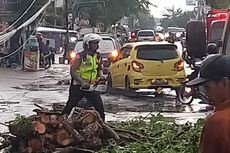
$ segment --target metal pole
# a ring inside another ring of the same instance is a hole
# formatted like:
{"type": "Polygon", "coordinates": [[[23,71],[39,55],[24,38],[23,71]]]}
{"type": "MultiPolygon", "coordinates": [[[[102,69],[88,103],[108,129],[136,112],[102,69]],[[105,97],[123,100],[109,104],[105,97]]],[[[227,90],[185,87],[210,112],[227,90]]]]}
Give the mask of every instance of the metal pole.
{"type": "Polygon", "coordinates": [[[65,59],[67,54],[69,50],[69,44],[68,46],[69,40],[69,35],[68,20],[68,0],[65,0],[65,9],[66,17],[65,15],[66,21],[66,33],[65,48],[64,59],[65,59]]]}
{"type": "Polygon", "coordinates": [[[53,1],[53,5],[54,13],[54,28],[56,28],[56,6],[55,5],[56,1],[53,1]]]}

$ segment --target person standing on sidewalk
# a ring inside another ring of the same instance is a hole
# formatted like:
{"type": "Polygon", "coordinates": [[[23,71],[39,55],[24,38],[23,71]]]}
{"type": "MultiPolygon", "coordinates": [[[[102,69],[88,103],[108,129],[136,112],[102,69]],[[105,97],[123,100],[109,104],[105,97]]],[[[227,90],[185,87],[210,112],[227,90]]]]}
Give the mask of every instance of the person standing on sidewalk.
{"type": "Polygon", "coordinates": [[[230,55],[211,55],[204,61],[200,71],[200,75],[193,80],[186,84],[190,86],[198,85],[202,85],[204,88],[208,97],[212,103],[215,108],[214,112],[207,120],[204,127],[201,135],[201,139],[199,147],[199,153],[230,153],[230,55]]]}
{"type": "Polygon", "coordinates": [[[70,114],[72,108],[76,106],[79,101],[84,97],[86,98],[88,102],[92,104],[99,113],[101,117],[103,120],[105,119],[103,103],[100,95],[98,92],[88,91],[84,91],[80,89],[83,88],[88,88],[90,84],[94,84],[97,79],[98,81],[98,77],[103,79],[102,64],[102,60],[97,50],[99,48],[98,44],[102,39],[99,35],[95,34],[91,33],[93,34],[86,34],[83,39],[83,45],[84,51],[80,52],[76,57],[71,67],[70,73],[72,78],[70,87],[69,92],[69,98],[65,107],[62,112],[62,114],[70,114]]]}

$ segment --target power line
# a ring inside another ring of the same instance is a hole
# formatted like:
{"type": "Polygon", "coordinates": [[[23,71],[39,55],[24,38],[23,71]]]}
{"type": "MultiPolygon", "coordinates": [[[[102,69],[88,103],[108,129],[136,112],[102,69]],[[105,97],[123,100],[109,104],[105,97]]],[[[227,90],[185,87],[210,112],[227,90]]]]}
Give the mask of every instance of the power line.
{"type": "Polygon", "coordinates": [[[37,0],[34,0],[26,10],[16,21],[4,30],[5,31],[0,32],[0,35],[4,33],[15,25],[18,21],[22,19],[22,18],[28,11],[33,5],[36,1],[37,0]]]}
{"type": "Polygon", "coordinates": [[[51,2],[53,0],[49,0],[49,2],[48,2],[38,11],[29,19],[24,23],[14,30],[11,31],[0,36],[0,44],[2,44],[12,37],[17,31],[26,26],[27,26],[35,20],[47,7],[51,2]]]}
{"type": "Polygon", "coordinates": [[[7,58],[18,52],[25,44],[26,46],[26,44],[29,40],[30,36],[31,36],[35,33],[37,28],[42,20],[45,14],[46,10],[47,9],[45,9],[39,21],[34,30],[28,38],[18,49],[7,55],[3,57],[0,57],[0,61],[5,58],[7,58]]]}

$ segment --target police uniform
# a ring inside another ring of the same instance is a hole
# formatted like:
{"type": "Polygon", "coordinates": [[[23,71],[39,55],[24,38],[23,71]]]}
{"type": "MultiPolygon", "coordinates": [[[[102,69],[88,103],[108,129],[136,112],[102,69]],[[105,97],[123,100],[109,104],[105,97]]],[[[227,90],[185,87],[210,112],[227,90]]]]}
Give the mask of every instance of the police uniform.
{"type": "MultiPolygon", "coordinates": [[[[101,117],[103,120],[105,119],[103,103],[99,93],[98,92],[86,91],[80,90],[80,83],[75,80],[72,77],[69,93],[69,98],[65,107],[63,110],[62,114],[69,114],[71,111],[73,107],[75,107],[78,102],[84,97],[85,97],[90,104],[92,104],[99,113],[101,117]]],[[[92,84],[96,81],[99,75],[99,69],[101,58],[99,54],[97,53],[93,54],[95,55],[90,55],[85,51],[84,51],[79,54],[80,56],[81,63],[79,67],[76,71],[75,73],[84,80],[84,81],[89,83],[92,84]]]]}

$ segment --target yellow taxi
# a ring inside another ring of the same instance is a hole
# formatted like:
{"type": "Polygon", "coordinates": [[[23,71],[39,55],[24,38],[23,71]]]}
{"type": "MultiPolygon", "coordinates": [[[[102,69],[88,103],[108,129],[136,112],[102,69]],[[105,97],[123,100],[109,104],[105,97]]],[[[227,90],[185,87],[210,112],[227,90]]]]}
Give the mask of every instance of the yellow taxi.
{"type": "Polygon", "coordinates": [[[138,89],[150,89],[167,88],[178,89],[181,85],[181,84],[186,78],[184,66],[184,62],[179,54],[178,50],[176,45],[166,42],[136,42],[132,43],[129,43],[122,47],[120,50],[112,52],[109,57],[109,61],[111,62],[109,69],[108,80],[108,85],[112,87],[118,88],[133,89],[137,90],[138,89]]]}

